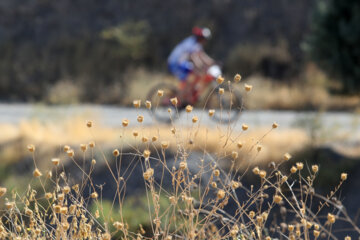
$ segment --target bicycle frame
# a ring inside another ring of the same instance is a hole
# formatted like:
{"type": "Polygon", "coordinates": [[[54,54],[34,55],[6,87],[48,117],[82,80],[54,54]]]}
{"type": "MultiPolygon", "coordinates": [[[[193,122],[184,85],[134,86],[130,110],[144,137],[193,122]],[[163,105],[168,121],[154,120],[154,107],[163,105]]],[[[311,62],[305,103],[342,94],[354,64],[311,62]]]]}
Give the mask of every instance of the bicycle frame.
{"type": "Polygon", "coordinates": [[[193,106],[198,101],[200,96],[202,95],[209,85],[210,83],[214,81],[214,77],[208,74],[201,74],[203,75],[192,73],[189,77],[187,81],[187,83],[184,89],[185,89],[191,93],[191,99],[187,99],[193,106]],[[192,76],[195,78],[191,81],[189,81],[191,77],[192,76]]]}

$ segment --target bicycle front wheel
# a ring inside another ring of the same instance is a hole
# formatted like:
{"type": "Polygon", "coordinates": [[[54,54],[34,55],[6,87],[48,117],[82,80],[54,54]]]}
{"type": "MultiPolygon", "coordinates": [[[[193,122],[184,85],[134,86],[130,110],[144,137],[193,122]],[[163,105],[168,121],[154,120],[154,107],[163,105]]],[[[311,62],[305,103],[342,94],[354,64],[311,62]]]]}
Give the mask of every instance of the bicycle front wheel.
{"type": "Polygon", "coordinates": [[[207,109],[211,109],[216,110],[212,118],[214,120],[221,123],[230,123],[235,121],[238,119],[243,108],[243,104],[242,97],[240,93],[237,89],[225,87],[223,87],[224,92],[222,93],[219,92],[219,88],[216,88],[211,94],[208,99],[206,106],[207,109]]]}
{"type": "Polygon", "coordinates": [[[171,104],[171,98],[177,97],[178,93],[178,90],[176,86],[172,84],[166,83],[160,83],[153,87],[149,92],[147,96],[147,99],[152,102],[152,106],[151,110],[154,116],[157,120],[166,123],[172,122],[170,121],[175,118],[177,114],[176,108],[171,104]],[[158,93],[159,90],[162,91],[163,96],[159,96],[158,93]]]}

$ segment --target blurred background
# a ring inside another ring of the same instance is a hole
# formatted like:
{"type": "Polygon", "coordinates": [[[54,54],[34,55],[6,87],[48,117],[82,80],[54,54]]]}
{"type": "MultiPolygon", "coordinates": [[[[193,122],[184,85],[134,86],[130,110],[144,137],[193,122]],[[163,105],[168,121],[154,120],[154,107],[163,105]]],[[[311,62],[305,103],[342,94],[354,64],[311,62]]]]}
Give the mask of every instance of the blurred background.
{"type": "Polygon", "coordinates": [[[332,109],[354,109],[359,101],[349,96],[359,91],[359,5],[356,0],[336,1],[324,1],[306,0],[302,1],[272,0],[267,1],[253,0],[233,1],[229,0],[169,1],[94,0],[64,1],[36,0],[3,0],[0,4],[0,99],[6,102],[39,102],[55,104],[76,103],[129,104],[135,96],[128,95],[140,95],[141,84],[150,84],[167,76],[166,60],[173,47],[190,34],[194,25],[210,27],[214,37],[206,46],[206,52],[222,64],[225,75],[231,76],[240,72],[245,79],[265,82],[262,90],[270,91],[267,95],[276,95],[273,91],[281,90],[284,103],[270,96],[268,100],[249,103],[252,108],[290,108],[310,109],[325,107],[332,109]],[[298,87],[309,89],[311,95],[298,87]],[[345,97],[340,99],[339,94],[345,97]]]}
{"type": "MultiPolygon", "coordinates": [[[[181,0],[60,0],[0,0],[0,184],[8,186],[26,186],[33,169],[32,159],[26,150],[26,144],[33,143],[38,147],[37,157],[40,167],[46,168],[51,157],[67,158],[60,149],[67,143],[77,149],[80,144],[95,138],[107,151],[119,145],[119,129],[123,118],[129,118],[135,125],[137,113],[126,108],[132,105],[132,101],[139,98],[146,100],[146,93],[156,84],[163,81],[174,82],[178,81],[167,72],[166,60],[171,51],[181,40],[190,35],[193,26],[210,27],[213,37],[205,46],[206,52],[221,64],[226,78],[231,80],[236,73],[242,74],[242,81],[252,85],[254,90],[244,97],[245,110],[238,122],[244,122],[258,130],[251,138],[256,139],[262,136],[275,120],[280,123],[280,132],[270,139],[267,154],[263,158],[263,165],[278,158],[285,152],[292,152],[296,160],[306,161],[309,166],[313,163],[320,164],[320,188],[325,192],[338,183],[340,173],[345,170],[353,180],[344,189],[344,202],[353,216],[357,216],[360,194],[351,190],[358,189],[360,174],[360,129],[359,125],[360,81],[360,0],[264,0],[181,0]],[[93,119],[98,130],[91,136],[85,126],[85,119],[93,119]]],[[[145,115],[145,124],[152,125],[145,115]]],[[[204,125],[215,126],[205,120],[204,125]]]]}

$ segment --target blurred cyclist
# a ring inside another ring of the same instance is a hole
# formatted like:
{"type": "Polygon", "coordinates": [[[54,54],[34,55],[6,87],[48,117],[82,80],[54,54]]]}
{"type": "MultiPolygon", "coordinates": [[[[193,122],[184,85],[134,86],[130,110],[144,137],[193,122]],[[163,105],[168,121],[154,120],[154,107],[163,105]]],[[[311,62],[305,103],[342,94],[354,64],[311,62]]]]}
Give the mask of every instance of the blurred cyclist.
{"type": "Polygon", "coordinates": [[[169,71],[181,81],[180,85],[180,89],[186,91],[186,86],[189,75],[194,72],[201,74],[205,73],[208,67],[214,64],[214,60],[212,59],[204,52],[203,47],[204,43],[211,37],[211,31],[207,28],[194,27],[192,30],[192,36],[188,37],[178,44],[173,50],[168,58],[168,65],[169,71]]]}

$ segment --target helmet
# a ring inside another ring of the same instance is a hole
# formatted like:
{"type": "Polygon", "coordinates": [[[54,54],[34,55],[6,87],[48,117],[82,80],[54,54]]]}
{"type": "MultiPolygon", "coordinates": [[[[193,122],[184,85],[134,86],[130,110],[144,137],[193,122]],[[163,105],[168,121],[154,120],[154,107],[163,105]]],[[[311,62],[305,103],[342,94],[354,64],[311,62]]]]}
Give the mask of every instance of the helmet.
{"type": "Polygon", "coordinates": [[[192,30],[192,34],[196,36],[197,37],[206,38],[204,39],[209,39],[211,36],[211,32],[209,28],[205,28],[195,27],[192,30]]]}

